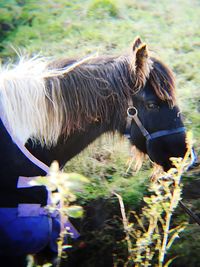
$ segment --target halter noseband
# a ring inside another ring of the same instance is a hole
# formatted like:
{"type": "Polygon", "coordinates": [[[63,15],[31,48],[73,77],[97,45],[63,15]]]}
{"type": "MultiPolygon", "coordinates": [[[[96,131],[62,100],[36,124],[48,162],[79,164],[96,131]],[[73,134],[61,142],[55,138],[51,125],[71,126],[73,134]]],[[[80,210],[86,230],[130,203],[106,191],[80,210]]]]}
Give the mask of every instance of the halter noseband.
{"type": "Polygon", "coordinates": [[[138,113],[137,109],[133,106],[129,106],[127,110],[127,115],[128,115],[127,119],[127,123],[126,127],[125,136],[127,136],[128,139],[130,139],[131,132],[130,134],[131,124],[132,120],[134,119],[135,122],[140,130],[142,134],[145,138],[147,142],[148,142],[153,139],[168,135],[180,133],[185,132],[185,127],[181,127],[167,130],[161,130],[150,134],[143,125],[139,118],[138,117],[138,113]]]}

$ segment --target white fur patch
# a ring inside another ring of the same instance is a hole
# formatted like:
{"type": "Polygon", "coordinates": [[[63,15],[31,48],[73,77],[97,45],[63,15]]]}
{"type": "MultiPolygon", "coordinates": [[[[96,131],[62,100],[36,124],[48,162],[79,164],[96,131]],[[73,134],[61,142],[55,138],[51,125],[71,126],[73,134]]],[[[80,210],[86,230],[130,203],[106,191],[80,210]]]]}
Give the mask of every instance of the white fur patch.
{"type": "Polygon", "coordinates": [[[1,68],[0,77],[0,102],[6,118],[11,128],[14,135],[20,140],[25,143],[29,137],[33,136],[37,136],[42,133],[39,133],[46,123],[46,119],[45,100],[46,94],[44,81],[43,74],[46,68],[46,63],[44,60],[37,58],[32,59],[27,61],[22,58],[18,64],[12,69],[8,68],[1,68]]]}
{"type": "Polygon", "coordinates": [[[4,67],[0,66],[0,104],[3,111],[4,115],[10,126],[14,136],[16,136],[21,142],[25,143],[30,138],[38,139],[43,144],[51,145],[56,143],[61,133],[62,127],[62,111],[64,103],[62,103],[62,96],[60,88],[59,80],[58,78],[53,86],[51,100],[49,94],[45,86],[45,78],[62,76],[72,70],[77,66],[90,59],[95,56],[90,56],[65,68],[61,69],[48,69],[47,66],[49,63],[46,58],[35,57],[28,59],[21,57],[17,65],[4,67]]]}

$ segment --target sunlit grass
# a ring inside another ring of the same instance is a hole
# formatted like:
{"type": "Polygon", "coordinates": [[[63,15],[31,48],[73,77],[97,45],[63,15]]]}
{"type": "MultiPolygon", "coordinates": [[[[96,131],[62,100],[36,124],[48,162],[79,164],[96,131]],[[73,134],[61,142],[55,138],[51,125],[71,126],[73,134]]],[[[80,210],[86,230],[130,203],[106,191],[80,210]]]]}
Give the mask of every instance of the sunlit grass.
{"type": "Polygon", "coordinates": [[[90,179],[91,183],[86,186],[84,192],[81,192],[80,197],[80,201],[86,201],[95,199],[99,197],[106,197],[111,196],[111,191],[114,190],[122,195],[125,203],[137,206],[143,198],[143,195],[149,181],[150,172],[148,164],[143,166],[143,172],[135,174],[137,173],[132,169],[128,170],[128,163],[131,157],[130,146],[127,140],[123,138],[105,135],[94,144],[90,145],[88,149],[72,160],[66,165],[65,170],[67,172],[74,171],[82,174],[90,179]],[[107,185],[109,185],[109,190],[107,186],[107,185]]]}

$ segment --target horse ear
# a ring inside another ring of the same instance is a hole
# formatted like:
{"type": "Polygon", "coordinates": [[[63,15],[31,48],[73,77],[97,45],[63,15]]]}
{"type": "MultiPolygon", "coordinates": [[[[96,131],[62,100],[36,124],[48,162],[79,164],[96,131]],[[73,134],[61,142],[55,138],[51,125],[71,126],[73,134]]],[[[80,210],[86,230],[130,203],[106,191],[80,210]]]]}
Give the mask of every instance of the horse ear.
{"type": "Polygon", "coordinates": [[[137,47],[138,48],[142,43],[142,42],[139,36],[137,37],[136,37],[133,43],[133,51],[135,51],[137,47]]]}
{"type": "Polygon", "coordinates": [[[139,88],[143,87],[146,81],[146,78],[148,78],[150,71],[151,66],[150,62],[151,62],[149,58],[148,49],[146,44],[141,44],[135,49],[134,54],[134,59],[132,63],[133,64],[133,68],[135,75],[136,86],[139,88]]]}
{"type": "Polygon", "coordinates": [[[137,70],[145,68],[145,66],[148,62],[148,50],[146,44],[141,44],[137,49],[135,52],[135,63],[136,73],[137,71],[137,70]]]}

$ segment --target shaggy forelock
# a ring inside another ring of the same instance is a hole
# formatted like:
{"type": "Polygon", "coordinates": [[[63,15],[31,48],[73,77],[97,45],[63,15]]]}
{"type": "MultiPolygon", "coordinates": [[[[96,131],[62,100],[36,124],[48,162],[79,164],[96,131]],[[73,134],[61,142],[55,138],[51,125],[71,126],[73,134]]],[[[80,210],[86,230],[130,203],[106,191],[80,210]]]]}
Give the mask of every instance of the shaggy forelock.
{"type": "Polygon", "coordinates": [[[149,81],[154,90],[156,94],[161,100],[166,101],[168,102],[170,106],[172,106],[176,104],[175,85],[175,81],[174,76],[171,70],[165,65],[160,61],[154,58],[152,58],[153,63],[152,68],[149,75],[149,81]]]}

